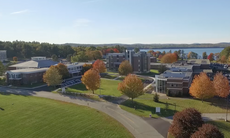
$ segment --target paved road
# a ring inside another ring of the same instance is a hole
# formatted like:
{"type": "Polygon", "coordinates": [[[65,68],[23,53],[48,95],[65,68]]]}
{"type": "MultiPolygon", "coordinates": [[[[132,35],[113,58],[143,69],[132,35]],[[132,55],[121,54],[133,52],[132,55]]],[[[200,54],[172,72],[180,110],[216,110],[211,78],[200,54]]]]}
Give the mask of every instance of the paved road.
{"type": "Polygon", "coordinates": [[[63,101],[85,106],[88,106],[92,108],[96,109],[105,113],[112,117],[122,124],[137,138],[163,138],[163,136],[159,133],[150,125],[144,120],[141,118],[137,116],[123,110],[119,108],[119,106],[115,104],[107,102],[104,102],[94,101],[90,99],[86,99],[82,97],[69,96],[65,95],[61,95],[48,92],[41,91],[39,92],[27,90],[13,89],[6,88],[0,87],[1,92],[18,94],[23,95],[29,95],[38,97],[42,97],[52,99],[63,101]]]}

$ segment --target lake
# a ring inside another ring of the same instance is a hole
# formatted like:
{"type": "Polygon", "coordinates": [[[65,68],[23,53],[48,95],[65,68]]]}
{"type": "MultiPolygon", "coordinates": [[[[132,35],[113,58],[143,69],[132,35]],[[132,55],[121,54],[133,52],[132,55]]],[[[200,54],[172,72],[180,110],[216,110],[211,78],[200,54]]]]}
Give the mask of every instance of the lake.
{"type": "Polygon", "coordinates": [[[180,48],[182,49],[140,49],[140,51],[146,51],[146,52],[150,50],[163,52],[164,50],[166,53],[169,52],[171,50],[173,54],[174,51],[183,50],[184,50],[184,53],[189,53],[191,51],[196,53],[201,56],[202,56],[203,52],[206,52],[208,56],[210,53],[219,53],[225,48],[184,48],[186,49],[180,48]]]}

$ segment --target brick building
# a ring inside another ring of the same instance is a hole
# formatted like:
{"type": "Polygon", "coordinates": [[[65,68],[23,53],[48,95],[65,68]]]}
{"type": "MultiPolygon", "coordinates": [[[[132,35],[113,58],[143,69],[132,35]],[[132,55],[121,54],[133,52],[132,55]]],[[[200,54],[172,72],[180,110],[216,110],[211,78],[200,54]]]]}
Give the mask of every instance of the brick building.
{"type": "Polygon", "coordinates": [[[36,69],[31,68],[29,69],[24,69],[14,70],[6,71],[6,79],[8,86],[9,84],[14,85],[32,84],[35,83],[43,82],[43,75],[46,71],[47,69],[48,71],[48,68],[44,68],[36,69]]]}
{"type": "Polygon", "coordinates": [[[150,68],[150,55],[146,52],[140,52],[136,53],[132,50],[127,50],[123,53],[109,53],[106,58],[106,66],[108,70],[114,71],[118,71],[119,66],[123,60],[128,60],[131,65],[132,65],[133,71],[135,73],[149,72],[150,68]]]}

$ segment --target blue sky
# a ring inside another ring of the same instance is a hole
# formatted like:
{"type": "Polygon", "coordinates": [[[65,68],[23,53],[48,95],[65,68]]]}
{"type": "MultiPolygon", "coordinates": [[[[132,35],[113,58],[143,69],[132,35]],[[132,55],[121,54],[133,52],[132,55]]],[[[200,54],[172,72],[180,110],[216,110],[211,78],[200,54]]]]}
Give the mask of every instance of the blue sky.
{"type": "Polygon", "coordinates": [[[93,43],[97,44],[108,43],[125,43],[129,44],[138,43],[207,43],[230,42],[230,0],[35,0],[0,0],[0,41],[12,41],[16,40],[45,42],[62,44],[60,43],[93,43]]]}

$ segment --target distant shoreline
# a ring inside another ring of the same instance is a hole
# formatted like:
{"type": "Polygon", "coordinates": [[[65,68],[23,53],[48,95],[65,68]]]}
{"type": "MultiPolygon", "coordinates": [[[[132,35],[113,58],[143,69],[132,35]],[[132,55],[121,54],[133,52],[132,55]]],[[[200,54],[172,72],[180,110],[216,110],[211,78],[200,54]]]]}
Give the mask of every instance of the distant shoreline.
{"type": "Polygon", "coordinates": [[[203,48],[208,48],[206,49],[211,48],[226,48],[224,47],[166,47],[162,48],[139,48],[142,49],[190,49],[203,48]]]}

